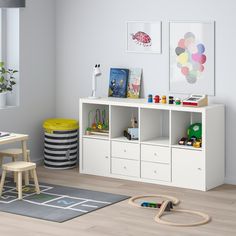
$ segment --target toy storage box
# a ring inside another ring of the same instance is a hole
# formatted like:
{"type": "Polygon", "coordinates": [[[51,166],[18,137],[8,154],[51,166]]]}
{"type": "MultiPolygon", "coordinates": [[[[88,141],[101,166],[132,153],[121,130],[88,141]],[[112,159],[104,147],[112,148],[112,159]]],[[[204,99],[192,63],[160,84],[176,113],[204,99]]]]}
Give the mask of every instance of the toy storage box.
{"type": "Polygon", "coordinates": [[[175,186],[206,191],[224,183],[224,159],[225,153],[224,132],[225,126],[224,105],[212,105],[205,107],[195,108],[164,104],[151,104],[142,99],[121,99],[107,98],[90,100],[92,99],[80,99],[80,118],[82,126],[80,130],[80,171],[81,173],[153,183],[171,186],[175,186]],[[109,137],[88,135],[85,134],[88,111],[97,108],[107,109],[109,116],[109,137]],[[197,122],[202,123],[202,148],[197,148],[178,145],[178,140],[182,137],[186,135],[187,129],[190,125],[197,122]],[[123,131],[130,123],[131,116],[136,116],[138,121],[139,135],[139,140],[129,140],[123,136],[123,131]]]}

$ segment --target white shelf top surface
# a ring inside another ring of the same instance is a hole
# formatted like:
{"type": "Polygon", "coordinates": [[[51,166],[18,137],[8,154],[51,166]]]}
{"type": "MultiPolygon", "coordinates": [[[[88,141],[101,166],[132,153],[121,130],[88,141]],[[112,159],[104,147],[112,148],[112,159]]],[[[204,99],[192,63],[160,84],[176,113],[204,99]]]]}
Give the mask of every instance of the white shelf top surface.
{"type": "Polygon", "coordinates": [[[218,106],[225,106],[222,104],[211,104],[207,106],[201,107],[191,107],[173,104],[173,105],[168,104],[154,103],[149,103],[148,104],[147,99],[139,98],[141,99],[118,98],[107,97],[103,98],[99,98],[95,99],[87,98],[82,98],[79,100],[83,103],[95,104],[106,105],[125,106],[132,107],[151,108],[155,109],[172,110],[181,111],[200,112],[204,111],[204,110],[212,108],[218,106]]]}

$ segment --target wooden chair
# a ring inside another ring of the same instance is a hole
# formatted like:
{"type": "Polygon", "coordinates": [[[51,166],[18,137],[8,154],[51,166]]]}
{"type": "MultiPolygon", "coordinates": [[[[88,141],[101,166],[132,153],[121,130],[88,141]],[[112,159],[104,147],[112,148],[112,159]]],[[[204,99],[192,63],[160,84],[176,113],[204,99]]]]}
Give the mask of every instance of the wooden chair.
{"type": "Polygon", "coordinates": [[[6,175],[7,171],[11,171],[17,174],[17,183],[18,195],[18,199],[22,199],[22,173],[25,172],[32,170],[33,174],[33,177],[37,194],[40,194],[40,191],[37,177],[36,170],[36,164],[31,162],[19,161],[15,162],[13,162],[5,164],[2,165],[2,169],[3,169],[0,186],[0,196],[2,196],[2,193],[6,175]]]}
{"type": "MultiPolygon", "coordinates": [[[[17,158],[23,157],[22,149],[20,148],[12,148],[10,149],[1,150],[0,153],[0,167],[2,166],[3,160],[4,157],[8,157],[12,158],[12,162],[15,162],[17,158]]],[[[30,162],[31,162],[30,155],[30,150],[27,150],[27,160],[25,161],[30,162]]],[[[33,178],[33,173],[31,170],[30,175],[30,177],[33,178]]],[[[16,181],[16,175],[14,175],[14,181],[16,181]]],[[[28,175],[27,172],[26,175],[28,175]]]]}

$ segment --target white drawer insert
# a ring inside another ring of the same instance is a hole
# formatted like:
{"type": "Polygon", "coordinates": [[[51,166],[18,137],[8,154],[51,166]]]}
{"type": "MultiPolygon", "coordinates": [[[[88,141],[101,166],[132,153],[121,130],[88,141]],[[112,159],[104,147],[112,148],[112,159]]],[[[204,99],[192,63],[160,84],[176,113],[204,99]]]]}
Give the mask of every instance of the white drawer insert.
{"type": "Polygon", "coordinates": [[[112,173],[115,174],[123,175],[127,176],[138,177],[140,176],[140,166],[139,161],[132,160],[128,160],[116,158],[112,158],[112,173]]]}
{"type": "Polygon", "coordinates": [[[141,159],[142,161],[146,161],[162,163],[168,163],[169,165],[171,156],[171,151],[169,147],[164,147],[156,146],[146,145],[142,144],[141,147],[141,159]]]}
{"type": "Polygon", "coordinates": [[[139,160],[140,152],[140,148],[139,144],[128,143],[122,142],[112,141],[112,157],[115,157],[128,159],[139,160]]]}
{"type": "Polygon", "coordinates": [[[141,164],[141,178],[147,179],[151,179],[156,180],[165,181],[169,182],[171,179],[171,168],[169,164],[165,164],[146,162],[142,161],[141,164]]]}

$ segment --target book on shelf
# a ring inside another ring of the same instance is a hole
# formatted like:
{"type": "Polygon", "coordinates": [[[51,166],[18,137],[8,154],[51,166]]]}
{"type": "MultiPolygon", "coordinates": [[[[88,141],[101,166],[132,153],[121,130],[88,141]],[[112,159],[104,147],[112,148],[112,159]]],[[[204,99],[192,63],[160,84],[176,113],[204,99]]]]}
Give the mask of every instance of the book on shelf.
{"type": "Polygon", "coordinates": [[[129,70],[128,69],[118,68],[111,68],[110,70],[109,89],[109,97],[115,97],[122,98],[126,98],[127,94],[127,86],[129,74],[129,70]]]}
{"type": "Polygon", "coordinates": [[[141,81],[142,75],[142,69],[140,68],[131,68],[129,74],[128,85],[127,94],[127,98],[139,98],[140,96],[141,81]]]}

